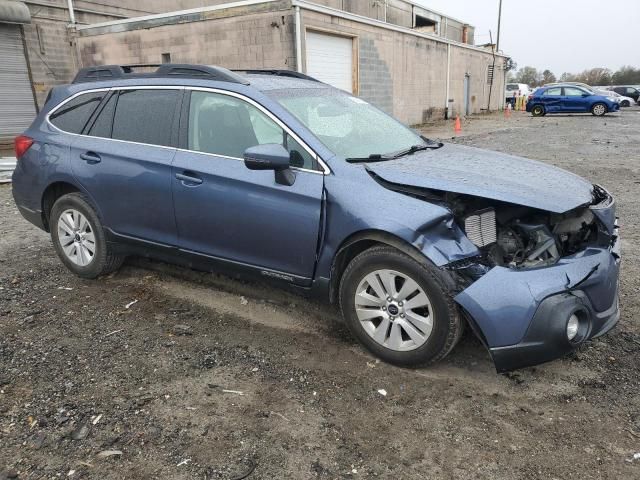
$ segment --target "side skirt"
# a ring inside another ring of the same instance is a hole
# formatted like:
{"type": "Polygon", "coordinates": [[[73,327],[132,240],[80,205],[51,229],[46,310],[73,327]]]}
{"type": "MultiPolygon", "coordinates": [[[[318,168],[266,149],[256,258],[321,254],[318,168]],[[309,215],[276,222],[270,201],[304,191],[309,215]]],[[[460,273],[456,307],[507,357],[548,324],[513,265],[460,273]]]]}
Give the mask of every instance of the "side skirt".
{"type": "Polygon", "coordinates": [[[181,249],[175,246],[149,241],[116,233],[109,229],[105,229],[107,233],[107,240],[115,252],[123,255],[136,256],[157,260],[186,267],[194,270],[224,274],[232,278],[255,280],[269,283],[280,288],[296,292],[300,294],[317,296],[316,290],[313,279],[230,260],[206,255],[196,252],[181,249]]]}

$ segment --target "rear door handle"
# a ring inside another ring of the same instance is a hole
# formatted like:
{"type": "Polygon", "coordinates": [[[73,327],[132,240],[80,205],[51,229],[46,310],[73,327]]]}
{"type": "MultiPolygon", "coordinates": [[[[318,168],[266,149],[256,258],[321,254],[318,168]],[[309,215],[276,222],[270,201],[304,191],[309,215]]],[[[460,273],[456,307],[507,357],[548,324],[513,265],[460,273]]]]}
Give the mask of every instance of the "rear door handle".
{"type": "Polygon", "coordinates": [[[94,152],[89,151],[80,155],[80,158],[90,164],[95,164],[101,162],[101,158],[100,155],[99,155],[94,152]]]}
{"type": "Polygon", "coordinates": [[[179,173],[178,172],[175,176],[177,179],[183,181],[181,182],[187,183],[193,185],[199,185],[203,183],[203,180],[197,177],[185,174],[179,173]]]}

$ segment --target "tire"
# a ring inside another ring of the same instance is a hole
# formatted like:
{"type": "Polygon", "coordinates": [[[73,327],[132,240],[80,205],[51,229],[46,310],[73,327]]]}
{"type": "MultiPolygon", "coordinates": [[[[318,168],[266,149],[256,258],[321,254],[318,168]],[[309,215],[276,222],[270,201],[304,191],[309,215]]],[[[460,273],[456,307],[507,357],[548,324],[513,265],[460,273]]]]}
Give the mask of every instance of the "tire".
{"type": "Polygon", "coordinates": [[[63,264],[74,273],[82,278],[93,279],[116,270],[121,266],[124,260],[124,256],[114,254],[110,246],[106,241],[103,227],[94,209],[85,195],[78,192],[73,192],[60,197],[53,205],[50,217],[50,228],[53,245],[63,264]]]}
{"type": "Polygon", "coordinates": [[[621,106],[624,107],[630,107],[631,105],[629,101],[627,100],[623,100],[625,101],[621,102],[621,106]]]}
{"type": "Polygon", "coordinates": [[[608,108],[607,107],[604,103],[599,102],[594,104],[591,108],[591,113],[595,116],[603,116],[608,112],[608,108]]]}
{"type": "Polygon", "coordinates": [[[445,282],[440,271],[427,260],[421,263],[391,247],[381,246],[369,249],[356,256],[345,269],[339,286],[339,303],[344,320],[353,335],[372,353],[386,362],[400,366],[413,367],[434,363],[442,359],[453,349],[463,333],[463,322],[458,308],[444,286],[445,282]],[[391,302],[376,293],[387,295],[388,289],[393,289],[391,302]],[[393,278],[394,286],[384,288],[383,284],[389,285],[389,278],[393,278]],[[375,278],[384,283],[376,283],[375,278]]]}
{"type": "Polygon", "coordinates": [[[534,105],[531,110],[532,116],[537,117],[544,116],[546,113],[544,107],[541,105],[534,105]]]}

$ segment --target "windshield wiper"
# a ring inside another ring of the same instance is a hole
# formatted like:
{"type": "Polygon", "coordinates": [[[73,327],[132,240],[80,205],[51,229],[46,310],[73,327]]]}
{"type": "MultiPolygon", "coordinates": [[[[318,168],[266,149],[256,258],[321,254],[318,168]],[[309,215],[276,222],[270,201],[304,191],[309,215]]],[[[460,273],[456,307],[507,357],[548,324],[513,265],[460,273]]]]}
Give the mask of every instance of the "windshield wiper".
{"type": "Polygon", "coordinates": [[[396,159],[408,155],[421,151],[431,149],[437,149],[442,147],[444,143],[434,142],[428,139],[427,143],[419,145],[414,145],[407,149],[387,154],[372,154],[367,157],[362,157],[348,158],[345,160],[349,163],[369,163],[378,162],[396,159]]]}

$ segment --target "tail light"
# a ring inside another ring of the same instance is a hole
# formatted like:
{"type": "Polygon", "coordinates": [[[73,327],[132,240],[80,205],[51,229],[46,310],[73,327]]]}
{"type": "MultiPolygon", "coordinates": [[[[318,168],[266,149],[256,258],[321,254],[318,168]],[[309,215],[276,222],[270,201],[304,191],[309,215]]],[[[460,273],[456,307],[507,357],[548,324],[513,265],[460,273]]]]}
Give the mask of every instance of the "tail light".
{"type": "Polygon", "coordinates": [[[30,148],[34,142],[32,138],[24,135],[19,135],[21,136],[16,137],[14,141],[14,148],[16,159],[19,160],[26,152],[30,148]]]}

